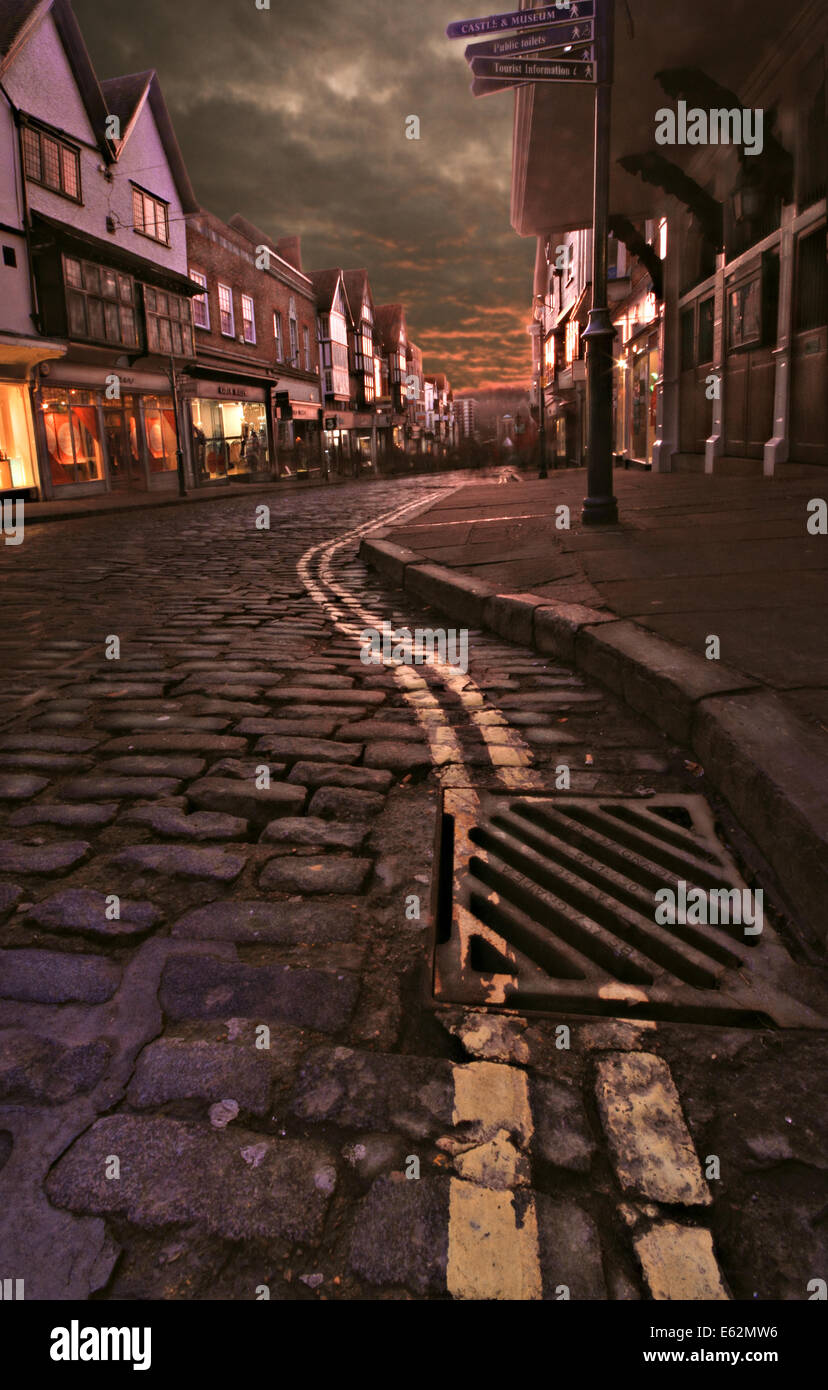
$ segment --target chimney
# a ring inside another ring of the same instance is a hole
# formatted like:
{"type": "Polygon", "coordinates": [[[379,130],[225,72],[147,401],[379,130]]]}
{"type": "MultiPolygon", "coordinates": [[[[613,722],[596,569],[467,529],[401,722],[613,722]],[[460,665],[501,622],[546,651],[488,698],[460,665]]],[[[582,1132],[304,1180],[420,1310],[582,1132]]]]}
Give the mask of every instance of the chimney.
{"type": "Polygon", "coordinates": [[[301,248],[301,243],[299,235],[279,238],[276,244],[276,249],[279,256],[302,273],[301,248]]]}

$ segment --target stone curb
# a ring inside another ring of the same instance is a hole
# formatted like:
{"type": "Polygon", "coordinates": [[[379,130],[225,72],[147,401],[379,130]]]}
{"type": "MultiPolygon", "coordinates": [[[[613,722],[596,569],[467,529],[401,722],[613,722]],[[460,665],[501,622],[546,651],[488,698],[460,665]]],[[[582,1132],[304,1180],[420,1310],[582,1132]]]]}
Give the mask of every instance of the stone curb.
{"type": "Polygon", "coordinates": [[[532,593],[498,594],[493,586],[440,565],[424,562],[416,552],[370,536],[361,540],[360,557],[405,590],[442,608],[449,616],[557,657],[602,684],[698,758],[710,783],[723,797],[783,883],[789,902],[818,940],[828,936],[824,905],[828,897],[828,784],[824,743],[813,730],[773,693],[739,671],[704,659],[624,618],[577,604],[556,603],[532,593]]]}

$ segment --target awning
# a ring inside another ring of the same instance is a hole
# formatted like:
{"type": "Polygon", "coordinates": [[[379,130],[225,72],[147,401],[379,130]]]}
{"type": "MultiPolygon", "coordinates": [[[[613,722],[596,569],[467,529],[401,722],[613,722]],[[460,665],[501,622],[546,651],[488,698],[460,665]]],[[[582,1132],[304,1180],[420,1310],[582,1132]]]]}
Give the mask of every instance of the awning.
{"type": "Polygon", "coordinates": [[[26,336],[0,333],[0,377],[10,375],[24,379],[28,370],[43,361],[63,357],[67,351],[67,344],[42,338],[31,338],[26,336]]]}
{"type": "Polygon", "coordinates": [[[293,420],[299,419],[311,421],[317,421],[321,407],[317,404],[313,404],[303,401],[296,401],[291,398],[290,404],[293,420]]]}

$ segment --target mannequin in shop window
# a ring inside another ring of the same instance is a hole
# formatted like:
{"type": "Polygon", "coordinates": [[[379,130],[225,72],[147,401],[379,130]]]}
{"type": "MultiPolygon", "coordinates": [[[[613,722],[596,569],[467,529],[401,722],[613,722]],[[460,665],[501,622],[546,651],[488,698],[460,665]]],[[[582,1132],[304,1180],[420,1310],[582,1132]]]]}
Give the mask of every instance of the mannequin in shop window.
{"type": "Polygon", "coordinates": [[[202,428],[198,424],[193,424],[193,453],[197,476],[201,478],[207,474],[206,459],[206,437],[202,428]]]}
{"type": "Polygon", "coordinates": [[[249,428],[244,446],[244,461],[246,465],[251,471],[255,471],[259,468],[261,460],[261,453],[258,439],[255,429],[249,428]]]}

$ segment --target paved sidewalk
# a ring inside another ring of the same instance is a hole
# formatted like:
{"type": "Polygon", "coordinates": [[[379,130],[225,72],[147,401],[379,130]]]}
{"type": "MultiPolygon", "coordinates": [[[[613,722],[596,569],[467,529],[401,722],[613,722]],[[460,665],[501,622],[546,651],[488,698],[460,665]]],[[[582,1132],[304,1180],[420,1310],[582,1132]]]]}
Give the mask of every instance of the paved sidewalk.
{"type": "Polygon", "coordinates": [[[745,478],[615,471],[620,523],[600,530],[582,526],[579,515],[586,486],[585,470],[559,471],[546,480],[463,486],[406,526],[374,534],[363,553],[393,578],[443,604],[470,602],[476,594],[484,624],[575,661],[691,748],[781,877],[798,880],[790,895],[823,938],[826,933],[816,892],[828,829],[828,654],[828,539],[807,532],[809,500],[828,496],[828,476],[819,470],[796,470],[797,477],[745,478]],[[718,660],[712,655],[711,637],[719,638],[718,660]]]}

